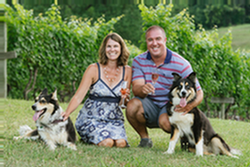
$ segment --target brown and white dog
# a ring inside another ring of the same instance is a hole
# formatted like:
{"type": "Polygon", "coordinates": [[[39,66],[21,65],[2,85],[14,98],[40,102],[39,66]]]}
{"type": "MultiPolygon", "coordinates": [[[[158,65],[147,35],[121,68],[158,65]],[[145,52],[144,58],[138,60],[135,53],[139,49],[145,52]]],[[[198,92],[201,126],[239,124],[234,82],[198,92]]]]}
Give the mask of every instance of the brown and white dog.
{"type": "Polygon", "coordinates": [[[240,151],[235,149],[230,148],[226,143],[214,130],[205,114],[196,107],[186,114],[185,114],[173,111],[177,105],[184,107],[189,103],[193,101],[196,97],[196,72],[192,72],[187,78],[181,78],[177,73],[173,73],[174,79],[173,84],[170,90],[169,97],[169,101],[167,105],[167,112],[171,126],[171,136],[169,145],[168,150],[164,153],[170,154],[174,153],[175,146],[179,138],[181,137],[182,148],[188,147],[189,151],[197,152],[196,153],[197,156],[203,156],[203,154],[211,155],[216,154],[214,155],[220,154],[227,155],[235,158],[239,158],[233,154],[241,155],[240,151]]]}
{"type": "Polygon", "coordinates": [[[35,121],[37,129],[33,130],[27,125],[21,126],[19,132],[20,136],[13,138],[17,140],[22,138],[35,140],[37,139],[41,139],[48,145],[49,149],[54,150],[57,146],[57,144],[65,146],[74,150],[76,150],[76,146],[75,143],[76,139],[76,135],[74,127],[72,122],[70,118],[65,121],[63,121],[61,114],[63,111],[61,107],[59,106],[57,96],[57,89],[52,93],[48,95],[47,93],[47,89],[45,88],[35,100],[35,102],[32,106],[32,108],[35,112],[33,119],[35,121]]]}

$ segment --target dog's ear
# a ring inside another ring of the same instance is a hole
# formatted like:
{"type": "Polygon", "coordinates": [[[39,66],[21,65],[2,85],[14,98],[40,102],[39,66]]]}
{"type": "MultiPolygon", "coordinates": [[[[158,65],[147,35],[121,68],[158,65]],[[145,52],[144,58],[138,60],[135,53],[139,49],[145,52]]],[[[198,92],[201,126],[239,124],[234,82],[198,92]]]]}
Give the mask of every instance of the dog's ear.
{"type": "Polygon", "coordinates": [[[194,72],[192,72],[187,78],[190,80],[194,83],[196,83],[196,73],[194,72]]]}
{"type": "Polygon", "coordinates": [[[47,95],[48,90],[46,89],[48,88],[44,88],[44,90],[39,94],[42,95],[47,95]]]}
{"type": "Polygon", "coordinates": [[[52,97],[50,97],[56,101],[58,101],[57,96],[57,89],[54,89],[56,90],[52,93],[52,97]]]}
{"type": "Polygon", "coordinates": [[[182,78],[179,74],[175,73],[172,73],[172,74],[174,77],[174,82],[182,78]]]}

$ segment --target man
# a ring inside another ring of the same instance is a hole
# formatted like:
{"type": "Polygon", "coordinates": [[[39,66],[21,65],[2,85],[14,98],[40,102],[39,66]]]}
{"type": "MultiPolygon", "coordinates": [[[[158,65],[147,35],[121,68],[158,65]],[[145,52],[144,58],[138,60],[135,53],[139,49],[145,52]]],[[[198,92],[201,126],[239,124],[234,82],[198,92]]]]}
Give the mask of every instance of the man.
{"type": "MultiPolygon", "coordinates": [[[[157,26],[151,26],[146,32],[146,39],[147,47],[148,51],[139,55],[134,58],[132,66],[133,70],[132,83],[132,90],[135,96],[135,97],[128,102],[126,112],[126,116],[129,122],[138,134],[140,135],[141,139],[139,147],[152,147],[153,143],[149,137],[147,130],[147,128],[160,128],[167,133],[171,133],[171,127],[166,110],[166,105],[168,101],[168,93],[173,81],[172,73],[174,72],[178,73],[181,77],[186,77],[193,71],[191,66],[189,62],[182,57],[176,53],[166,48],[166,40],[167,40],[165,32],[161,27],[157,26]],[[156,84],[153,87],[152,82],[152,71],[154,68],[158,68],[159,77],[156,84]]],[[[174,111],[187,113],[193,108],[200,104],[203,99],[203,92],[197,79],[196,85],[197,89],[197,96],[196,100],[182,108],[179,105],[174,111]]]]}

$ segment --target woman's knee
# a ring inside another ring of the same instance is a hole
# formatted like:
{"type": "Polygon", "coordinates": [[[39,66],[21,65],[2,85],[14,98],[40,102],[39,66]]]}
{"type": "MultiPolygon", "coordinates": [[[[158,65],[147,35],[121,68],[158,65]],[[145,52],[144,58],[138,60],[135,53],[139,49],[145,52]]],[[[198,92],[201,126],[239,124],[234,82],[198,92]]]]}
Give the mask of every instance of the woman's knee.
{"type": "Polygon", "coordinates": [[[106,139],[105,139],[99,143],[98,142],[98,146],[109,147],[113,147],[114,145],[115,144],[113,139],[109,138],[108,138],[106,139]]]}
{"type": "Polygon", "coordinates": [[[115,140],[115,146],[121,148],[123,148],[127,146],[127,144],[126,140],[122,139],[117,139],[119,140],[115,140]]]}

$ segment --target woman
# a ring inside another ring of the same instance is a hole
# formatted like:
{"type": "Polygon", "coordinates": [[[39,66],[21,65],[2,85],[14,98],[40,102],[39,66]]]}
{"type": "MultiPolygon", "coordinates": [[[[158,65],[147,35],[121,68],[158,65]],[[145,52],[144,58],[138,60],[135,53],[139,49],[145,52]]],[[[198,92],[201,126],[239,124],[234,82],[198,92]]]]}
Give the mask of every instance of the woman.
{"type": "MultiPolygon", "coordinates": [[[[127,64],[129,52],[122,38],[116,33],[111,33],[106,36],[103,41],[99,50],[99,63],[92,64],[86,69],[78,89],[72,98],[66,110],[62,115],[65,121],[69,116],[80,104],[89,90],[89,95],[78,115],[75,125],[78,133],[84,142],[95,144],[99,146],[112,147],[114,146],[119,147],[125,147],[128,145],[127,138],[124,126],[124,118],[119,103],[121,103],[121,99],[120,86],[122,81],[128,81],[127,87],[130,88],[132,73],[132,69],[127,64]]],[[[129,88],[127,92],[122,98],[129,98],[130,93],[129,88]]]]}

